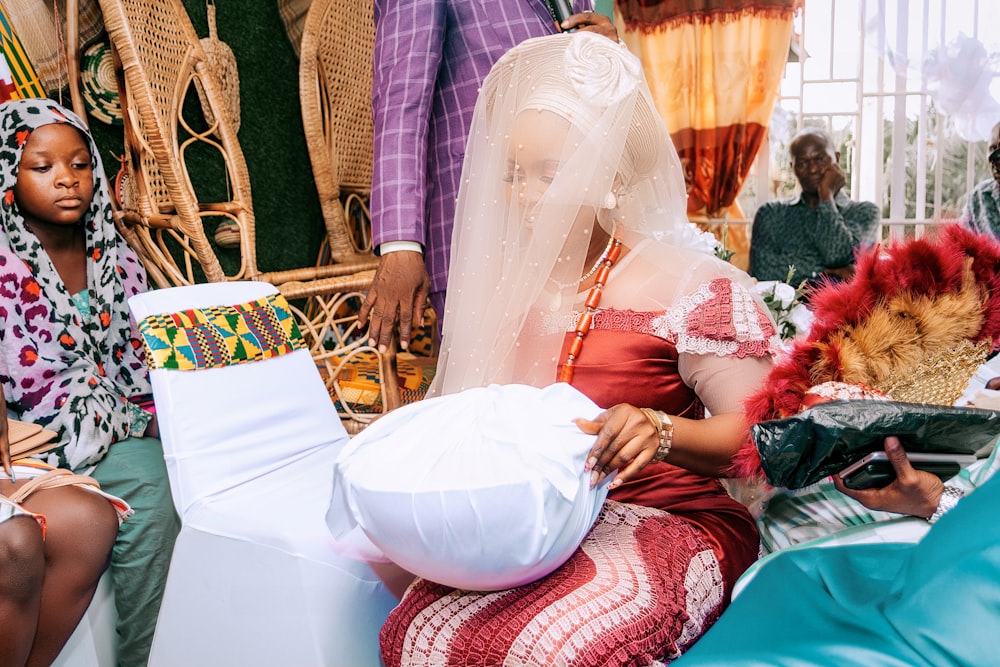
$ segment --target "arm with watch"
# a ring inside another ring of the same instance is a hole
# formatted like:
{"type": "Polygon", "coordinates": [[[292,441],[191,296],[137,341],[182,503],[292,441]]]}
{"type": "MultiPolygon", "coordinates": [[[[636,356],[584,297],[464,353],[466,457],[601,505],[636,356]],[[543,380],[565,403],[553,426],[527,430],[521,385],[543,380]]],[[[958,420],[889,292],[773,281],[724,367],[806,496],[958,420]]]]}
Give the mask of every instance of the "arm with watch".
{"type": "MultiPolygon", "coordinates": [[[[771,356],[740,356],[704,350],[715,347],[706,345],[700,348],[691,347],[678,351],[675,363],[679,378],[686,387],[677,390],[682,399],[657,405],[641,404],[641,398],[655,396],[657,389],[651,386],[647,391],[631,391],[625,386],[605,394],[606,405],[613,405],[592,419],[578,419],[574,422],[584,432],[597,436],[589,454],[586,471],[591,473],[591,484],[598,485],[610,474],[613,478],[608,488],[612,491],[623,484],[641,476],[639,472],[648,465],[664,462],[704,477],[720,478],[730,476],[733,458],[749,437],[749,425],[744,408],[745,397],[762,383],[772,367],[771,356]],[[627,397],[632,401],[613,404],[614,399],[627,397]]],[[[720,323],[736,317],[734,308],[725,307],[717,314],[720,323]]],[[[743,307],[751,314],[760,306],[748,300],[743,307]]]]}

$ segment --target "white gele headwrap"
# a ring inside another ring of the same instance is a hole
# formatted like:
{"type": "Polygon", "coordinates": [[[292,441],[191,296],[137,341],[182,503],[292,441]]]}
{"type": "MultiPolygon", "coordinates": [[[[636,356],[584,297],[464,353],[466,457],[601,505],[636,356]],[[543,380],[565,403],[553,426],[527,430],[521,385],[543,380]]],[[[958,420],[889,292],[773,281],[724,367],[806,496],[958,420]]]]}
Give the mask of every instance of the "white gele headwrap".
{"type": "Polygon", "coordinates": [[[502,56],[485,79],[473,117],[457,204],[441,353],[432,394],[451,393],[472,387],[515,382],[543,386],[555,382],[565,324],[581,306],[577,283],[592,265],[591,236],[600,248],[613,228],[628,251],[613,272],[600,306],[661,309],[694,280],[721,269],[713,258],[681,247],[695,236],[686,217],[686,192],[681,165],[668,133],[655,108],[639,62],[624,46],[599,35],[579,32],[529,39],[502,56]],[[534,197],[520,180],[521,158],[541,154],[555,167],[534,197]]]}

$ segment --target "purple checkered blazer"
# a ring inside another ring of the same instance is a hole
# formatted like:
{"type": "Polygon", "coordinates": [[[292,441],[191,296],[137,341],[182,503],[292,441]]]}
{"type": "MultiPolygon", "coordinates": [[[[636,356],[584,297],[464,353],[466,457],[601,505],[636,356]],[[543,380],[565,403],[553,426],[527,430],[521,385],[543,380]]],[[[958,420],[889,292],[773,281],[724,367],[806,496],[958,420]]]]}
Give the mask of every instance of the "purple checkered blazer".
{"type": "MultiPolygon", "coordinates": [[[[456,197],[469,129],[479,87],[496,59],[523,40],[557,31],[544,0],[375,0],[376,34],[373,97],[374,131],[374,165],[371,205],[374,244],[397,240],[417,241],[423,245],[433,292],[445,291],[456,197]]],[[[591,0],[573,0],[576,12],[593,9],[591,0]]]]}

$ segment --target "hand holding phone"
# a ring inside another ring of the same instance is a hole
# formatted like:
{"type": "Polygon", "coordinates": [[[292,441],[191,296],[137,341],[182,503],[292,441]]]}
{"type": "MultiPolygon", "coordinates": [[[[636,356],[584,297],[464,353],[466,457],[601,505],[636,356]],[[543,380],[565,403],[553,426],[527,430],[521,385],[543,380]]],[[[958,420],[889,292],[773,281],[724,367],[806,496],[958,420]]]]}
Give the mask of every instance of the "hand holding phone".
{"type": "Polygon", "coordinates": [[[909,453],[905,451],[898,436],[886,436],[884,440],[884,451],[866,461],[858,462],[832,477],[837,490],[859,502],[867,508],[926,518],[931,516],[937,508],[945,488],[944,478],[949,478],[976,458],[974,454],[935,453],[929,458],[919,462],[917,452],[909,453]],[[853,486],[848,487],[842,474],[853,486]]]}
{"type": "MultiPolygon", "coordinates": [[[[853,490],[859,490],[885,487],[896,479],[896,472],[885,451],[871,452],[838,473],[845,486],[853,490]]],[[[976,461],[976,455],[948,453],[908,453],[907,458],[914,469],[929,472],[945,481],[958,474],[962,468],[976,461]]]]}

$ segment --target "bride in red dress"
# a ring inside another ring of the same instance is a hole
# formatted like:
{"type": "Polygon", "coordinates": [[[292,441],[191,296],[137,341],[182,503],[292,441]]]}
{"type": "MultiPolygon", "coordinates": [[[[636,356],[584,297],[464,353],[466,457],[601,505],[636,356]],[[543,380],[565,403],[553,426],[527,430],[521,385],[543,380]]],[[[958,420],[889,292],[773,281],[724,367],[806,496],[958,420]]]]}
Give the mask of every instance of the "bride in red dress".
{"type": "Polygon", "coordinates": [[[606,410],[594,421],[578,420],[581,429],[596,436],[589,465],[594,483],[614,474],[608,501],[598,522],[573,557],[549,576],[520,588],[489,593],[460,591],[417,579],[381,631],[386,665],[646,665],[675,658],[705,631],[726,605],[733,582],[758,557],[758,535],[748,510],[729,495],[720,480],[748,434],[742,403],[768,373],[777,337],[767,310],[753,294],[747,274],[693,246],[705,242],[687,221],[682,166],[654,106],[639,63],[622,45],[579,32],[528,40],[502,57],[484,82],[473,120],[458,203],[440,361],[432,393],[440,395],[492,384],[569,382],[606,410]]]}

